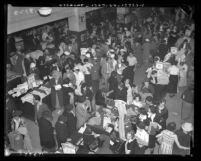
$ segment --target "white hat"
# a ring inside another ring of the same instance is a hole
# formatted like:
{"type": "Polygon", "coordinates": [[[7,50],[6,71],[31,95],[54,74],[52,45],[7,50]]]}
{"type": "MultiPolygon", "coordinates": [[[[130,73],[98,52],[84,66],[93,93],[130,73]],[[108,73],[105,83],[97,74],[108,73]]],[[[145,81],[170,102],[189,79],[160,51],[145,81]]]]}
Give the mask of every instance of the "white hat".
{"type": "Polygon", "coordinates": [[[190,123],[186,122],[181,125],[183,126],[181,126],[184,131],[189,132],[193,130],[193,125],[190,123]]]}
{"type": "Polygon", "coordinates": [[[114,54],[110,54],[110,57],[113,58],[116,56],[114,54]]]}
{"type": "Polygon", "coordinates": [[[163,64],[159,62],[157,62],[156,65],[156,69],[160,69],[159,70],[163,69],[163,64]]]}
{"type": "Polygon", "coordinates": [[[76,66],[75,65],[74,70],[78,70],[79,68],[80,67],[76,66]]]}
{"type": "Polygon", "coordinates": [[[176,54],[178,50],[177,51],[177,47],[171,47],[171,52],[172,54],[176,54]]]}
{"type": "Polygon", "coordinates": [[[85,55],[87,56],[85,57],[90,58],[90,54],[89,53],[85,55]]]}
{"type": "Polygon", "coordinates": [[[69,54],[70,56],[70,52],[66,51],[63,53],[68,56],[69,54]]]}
{"type": "Polygon", "coordinates": [[[31,63],[30,66],[30,68],[32,68],[36,67],[36,64],[35,63],[31,63]]]}
{"type": "Polygon", "coordinates": [[[147,38],[144,40],[147,42],[149,42],[149,39],[147,38]]]}

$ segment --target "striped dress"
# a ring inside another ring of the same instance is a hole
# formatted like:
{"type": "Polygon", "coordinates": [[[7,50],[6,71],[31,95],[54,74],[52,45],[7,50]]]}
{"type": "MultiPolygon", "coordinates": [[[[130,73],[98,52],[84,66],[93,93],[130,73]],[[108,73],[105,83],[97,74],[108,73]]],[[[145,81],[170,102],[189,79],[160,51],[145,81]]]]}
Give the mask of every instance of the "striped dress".
{"type": "Polygon", "coordinates": [[[159,154],[172,154],[172,151],[175,138],[175,134],[172,132],[168,130],[163,130],[162,133],[162,135],[160,139],[161,139],[161,144],[159,150],[159,154]]]}

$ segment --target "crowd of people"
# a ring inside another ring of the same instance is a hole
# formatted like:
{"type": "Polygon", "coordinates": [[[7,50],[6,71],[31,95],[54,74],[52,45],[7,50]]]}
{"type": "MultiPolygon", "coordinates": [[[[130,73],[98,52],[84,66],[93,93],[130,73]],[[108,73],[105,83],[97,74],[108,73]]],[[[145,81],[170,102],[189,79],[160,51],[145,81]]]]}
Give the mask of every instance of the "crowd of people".
{"type": "Polygon", "coordinates": [[[145,154],[146,149],[152,155],[158,143],[159,148],[157,154],[172,154],[189,155],[191,146],[193,128],[193,124],[186,121],[181,125],[181,129],[176,130],[176,122],[171,122],[167,123],[168,113],[165,97],[168,93],[169,97],[174,97],[182,88],[194,85],[194,78],[193,74],[194,70],[194,29],[193,22],[184,21],[184,19],[172,20],[161,20],[157,14],[152,14],[151,17],[147,18],[142,21],[135,20],[130,26],[126,25],[111,23],[107,20],[98,24],[91,24],[87,41],[87,50],[80,49],[75,37],[67,37],[68,30],[66,25],[63,30],[59,32],[54,28],[50,29],[46,28],[37,39],[33,36],[32,40],[35,44],[34,51],[22,51],[20,47],[10,53],[10,61],[7,65],[7,71],[14,71],[22,76],[22,81],[26,81],[26,77],[31,74],[35,74],[36,79],[47,81],[47,87],[51,88],[51,107],[45,104],[39,96],[34,95],[33,105],[35,108],[35,119],[32,121],[23,116],[23,111],[19,111],[15,106],[11,98],[7,97],[6,101],[7,105],[7,125],[6,136],[8,141],[6,146],[13,152],[56,152],[62,147],[62,143],[72,140],[73,135],[83,126],[87,126],[85,134],[83,149],[87,149],[91,150],[93,139],[98,139],[98,150],[93,153],[98,154],[145,154]],[[146,78],[139,87],[135,82],[135,72],[141,68],[142,66],[146,68],[146,78]],[[113,131],[108,135],[101,133],[95,132],[94,127],[107,130],[111,126],[113,131]],[[160,73],[160,63],[167,64],[167,68],[164,73],[160,73]],[[106,116],[109,120],[107,125],[104,120],[106,116]]]}

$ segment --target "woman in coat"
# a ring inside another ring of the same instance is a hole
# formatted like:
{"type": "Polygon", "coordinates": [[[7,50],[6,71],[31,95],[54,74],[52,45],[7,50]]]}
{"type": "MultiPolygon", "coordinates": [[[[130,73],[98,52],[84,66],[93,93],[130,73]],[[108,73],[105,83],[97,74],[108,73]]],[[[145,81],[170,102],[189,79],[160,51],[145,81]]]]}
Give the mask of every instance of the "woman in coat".
{"type": "Polygon", "coordinates": [[[60,115],[56,123],[55,127],[56,133],[56,137],[58,145],[58,149],[59,148],[61,147],[61,143],[65,143],[67,140],[68,135],[67,134],[67,117],[63,115],[60,115]]]}
{"type": "Polygon", "coordinates": [[[77,121],[76,128],[78,129],[87,121],[90,116],[88,113],[87,108],[87,106],[85,104],[85,97],[80,97],[80,98],[77,103],[76,110],[76,115],[77,121]]]}
{"type": "Polygon", "coordinates": [[[63,95],[62,86],[63,82],[62,80],[61,73],[57,71],[53,71],[53,78],[50,80],[49,85],[50,89],[51,87],[51,99],[52,107],[56,109],[60,109],[63,108],[63,95]]]}
{"type": "Polygon", "coordinates": [[[39,126],[39,132],[41,145],[44,150],[49,151],[55,151],[56,143],[54,135],[54,129],[52,125],[52,119],[53,121],[52,115],[50,111],[44,111],[41,118],[40,118],[38,122],[39,126]]]}
{"type": "Polygon", "coordinates": [[[161,127],[162,125],[162,129],[161,130],[167,129],[166,128],[166,122],[168,118],[168,111],[166,106],[165,105],[166,101],[165,100],[161,100],[161,102],[159,104],[158,109],[156,113],[155,120],[161,127]]]}
{"type": "Polygon", "coordinates": [[[77,119],[75,115],[74,109],[74,105],[70,104],[69,104],[65,106],[63,115],[67,117],[67,136],[70,137],[76,132],[76,127],[77,119]]]}
{"type": "Polygon", "coordinates": [[[168,69],[169,75],[170,73],[169,79],[169,83],[167,87],[167,93],[171,94],[170,95],[170,97],[176,96],[174,95],[177,93],[177,89],[179,77],[179,68],[177,66],[177,61],[173,59],[171,63],[171,65],[168,69]]]}

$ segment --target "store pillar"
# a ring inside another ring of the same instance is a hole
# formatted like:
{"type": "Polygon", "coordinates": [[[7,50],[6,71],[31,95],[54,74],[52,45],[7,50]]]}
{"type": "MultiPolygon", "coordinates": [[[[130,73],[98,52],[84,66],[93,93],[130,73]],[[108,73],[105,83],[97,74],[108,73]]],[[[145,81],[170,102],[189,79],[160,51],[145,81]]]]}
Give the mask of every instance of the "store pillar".
{"type": "Polygon", "coordinates": [[[77,7],[76,9],[75,7],[74,12],[73,16],[72,16],[68,18],[69,24],[69,29],[73,34],[77,36],[78,48],[82,47],[84,42],[85,42],[86,38],[86,32],[87,34],[86,25],[86,19],[85,12],[80,11],[77,7]]]}

